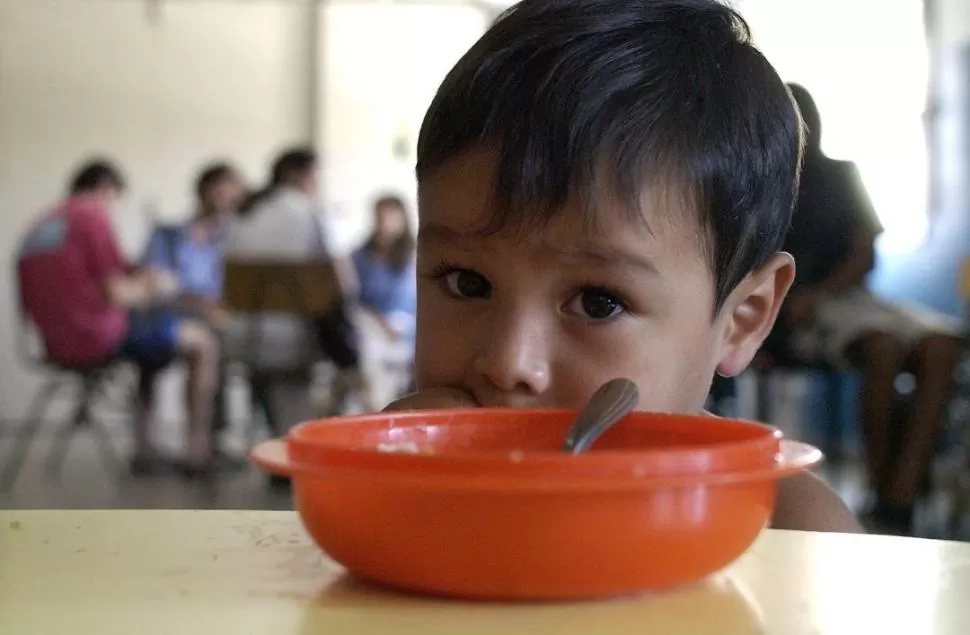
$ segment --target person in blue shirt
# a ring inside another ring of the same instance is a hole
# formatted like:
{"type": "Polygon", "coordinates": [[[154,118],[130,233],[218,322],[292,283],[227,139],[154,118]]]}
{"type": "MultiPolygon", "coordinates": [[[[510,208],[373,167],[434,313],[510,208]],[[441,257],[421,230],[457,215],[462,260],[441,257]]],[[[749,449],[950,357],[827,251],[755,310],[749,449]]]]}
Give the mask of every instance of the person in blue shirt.
{"type": "Polygon", "coordinates": [[[415,240],[406,208],[402,198],[388,195],[377,199],[374,208],[374,229],[366,243],[352,255],[359,286],[359,307],[373,316],[390,339],[397,341],[411,339],[413,332],[413,321],[416,310],[416,286],[414,262],[415,240]]]}
{"type": "MultiPolygon", "coordinates": [[[[246,195],[245,186],[237,171],[229,163],[211,163],[201,171],[195,182],[197,205],[195,216],[185,225],[157,226],[152,234],[145,257],[146,265],[168,270],[178,278],[180,292],[173,305],[165,309],[201,318],[213,330],[224,333],[231,319],[222,304],[224,260],[230,225],[246,195]]],[[[219,447],[219,434],[228,426],[224,366],[220,363],[211,429],[214,452],[221,465],[232,468],[238,467],[239,462],[225,455],[219,447]]]]}
{"type": "Polygon", "coordinates": [[[366,243],[352,255],[358,283],[357,322],[359,331],[362,369],[367,377],[371,401],[383,404],[398,396],[407,386],[413,361],[416,306],[415,240],[404,201],[396,196],[382,196],[374,204],[374,229],[366,243]]]}
{"type": "Polygon", "coordinates": [[[184,226],[163,226],[156,228],[150,240],[146,259],[148,265],[164,268],[177,276],[181,291],[178,303],[180,309],[203,317],[214,327],[223,328],[229,317],[221,306],[224,255],[230,222],[235,215],[245,194],[243,183],[235,169],[226,163],[213,163],[203,169],[196,181],[198,204],[195,216],[184,226]]]}

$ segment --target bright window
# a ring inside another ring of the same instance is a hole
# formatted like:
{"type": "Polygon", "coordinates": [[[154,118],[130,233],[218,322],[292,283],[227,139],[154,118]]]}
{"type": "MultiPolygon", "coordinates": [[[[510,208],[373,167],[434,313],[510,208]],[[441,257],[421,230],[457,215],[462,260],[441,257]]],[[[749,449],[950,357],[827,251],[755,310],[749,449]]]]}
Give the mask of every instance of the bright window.
{"type": "Polygon", "coordinates": [[[822,116],[823,150],[831,157],[856,161],[885,230],[880,243],[881,251],[897,253],[913,251],[923,243],[928,225],[927,203],[928,163],[923,121],[928,81],[928,51],[925,43],[922,0],[742,0],[736,4],[751,25],[757,43],[785,80],[803,84],[814,96],[822,116]]]}

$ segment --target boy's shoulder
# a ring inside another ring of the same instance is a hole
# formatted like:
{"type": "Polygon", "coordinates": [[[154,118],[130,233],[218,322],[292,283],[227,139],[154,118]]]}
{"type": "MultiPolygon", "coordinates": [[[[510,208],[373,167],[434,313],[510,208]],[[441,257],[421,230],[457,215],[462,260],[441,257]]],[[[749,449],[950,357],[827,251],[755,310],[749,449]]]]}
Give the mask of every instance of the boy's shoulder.
{"type": "Polygon", "coordinates": [[[780,482],[771,527],[778,529],[854,533],[858,533],[862,530],[854,515],[834,490],[812,473],[804,472],[780,482]]]}
{"type": "MultiPolygon", "coordinates": [[[[772,528],[798,530],[855,533],[862,531],[854,515],[834,490],[811,472],[804,472],[779,482],[775,508],[771,524],[772,528]]],[[[703,411],[704,415],[716,417],[713,413],[703,411]]]]}

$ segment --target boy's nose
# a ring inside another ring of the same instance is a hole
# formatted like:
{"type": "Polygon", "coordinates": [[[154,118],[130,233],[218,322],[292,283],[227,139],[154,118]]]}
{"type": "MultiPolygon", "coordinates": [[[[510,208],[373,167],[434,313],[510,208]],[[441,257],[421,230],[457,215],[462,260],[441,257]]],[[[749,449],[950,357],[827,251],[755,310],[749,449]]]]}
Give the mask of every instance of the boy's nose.
{"type": "Polygon", "coordinates": [[[524,396],[535,396],[544,393],[550,385],[550,367],[544,330],[540,324],[526,319],[508,317],[493,320],[489,337],[483,338],[475,363],[475,369],[484,378],[490,389],[505,393],[518,393],[524,396]]]}

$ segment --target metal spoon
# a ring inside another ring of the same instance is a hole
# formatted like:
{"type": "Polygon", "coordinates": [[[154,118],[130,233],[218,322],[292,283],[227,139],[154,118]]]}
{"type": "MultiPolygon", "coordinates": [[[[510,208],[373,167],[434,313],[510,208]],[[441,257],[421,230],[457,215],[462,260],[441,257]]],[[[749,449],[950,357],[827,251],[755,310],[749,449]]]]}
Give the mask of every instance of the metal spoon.
{"type": "Polygon", "coordinates": [[[620,378],[609,381],[597,390],[580,413],[568,432],[561,452],[572,454],[578,454],[588,449],[604,432],[634,409],[638,405],[639,397],[637,386],[629,379],[620,378]]]}

